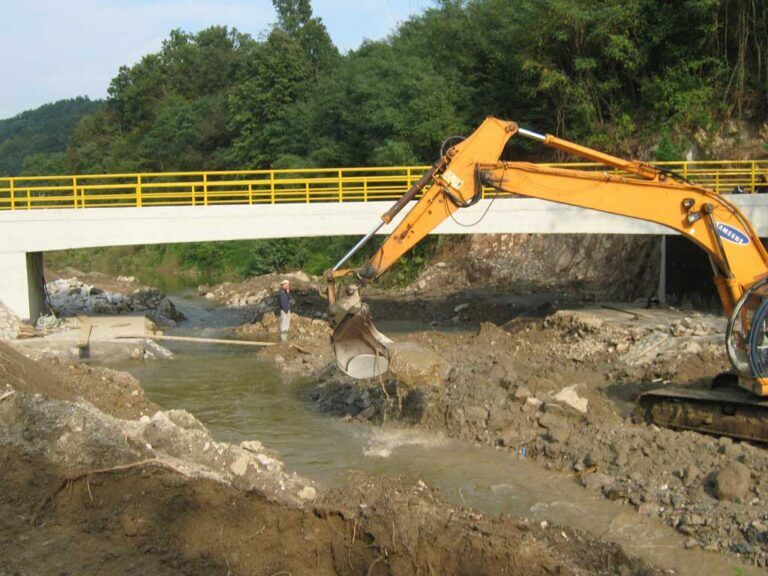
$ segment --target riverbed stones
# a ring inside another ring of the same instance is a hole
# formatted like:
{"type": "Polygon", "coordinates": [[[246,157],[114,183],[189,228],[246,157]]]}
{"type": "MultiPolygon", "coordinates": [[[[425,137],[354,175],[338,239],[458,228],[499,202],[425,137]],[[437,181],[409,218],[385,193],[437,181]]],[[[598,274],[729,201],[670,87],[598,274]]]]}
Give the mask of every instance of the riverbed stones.
{"type": "Polygon", "coordinates": [[[714,492],[718,500],[740,501],[745,498],[749,490],[751,482],[750,471],[745,465],[736,461],[732,461],[716,474],[714,485],[714,492]]]}
{"type": "Polygon", "coordinates": [[[554,399],[566,405],[583,414],[586,414],[588,407],[588,400],[580,396],[577,391],[579,384],[575,384],[562,388],[554,397],[554,399]]]}
{"type": "Polygon", "coordinates": [[[164,292],[156,288],[136,288],[129,294],[124,294],[120,292],[108,292],[92,285],[86,284],[75,278],[58,279],[45,285],[50,297],[51,305],[56,312],[65,315],[88,314],[92,313],[103,314],[117,314],[135,311],[143,311],[148,313],[154,320],[171,325],[184,318],[164,292]]]}

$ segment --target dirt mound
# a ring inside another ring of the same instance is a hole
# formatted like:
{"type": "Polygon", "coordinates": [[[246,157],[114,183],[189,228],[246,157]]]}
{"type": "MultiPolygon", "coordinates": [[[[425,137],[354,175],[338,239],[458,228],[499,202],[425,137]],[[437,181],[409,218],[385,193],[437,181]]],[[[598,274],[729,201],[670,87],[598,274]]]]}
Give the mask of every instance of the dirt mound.
{"type": "Polygon", "coordinates": [[[317,318],[313,318],[293,313],[291,315],[291,328],[288,342],[278,341],[279,327],[279,320],[275,313],[270,311],[262,314],[260,320],[233,328],[231,333],[238,338],[270,340],[276,342],[276,346],[263,349],[260,353],[263,358],[272,360],[285,373],[294,377],[318,372],[328,367],[334,360],[329,343],[331,331],[327,321],[317,318]]]}
{"type": "Polygon", "coordinates": [[[251,312],[252,321],[258,321],[263,314],[277,311],[277,296],[280,280],[289,279],[291,283],[291,294],[292,308],[304,316],[318,318],[325,314],[327,307],[324,282],[319,278],[309,276],[302,272],[291,272],[284,274],[271,274],[252,277],[238,283],[227,282],[213,286],[203,285],[198,288],[198,294],[207,299],[213,300],[230,307],[245,308],[251,312]]]}
{"type": "Polygon", "coordinates": [[[507,519],[491,519],[442,505],[428,489],[393,478],[388,486],[357,476],[354,491],[339,490],[307,510],[282,506],[257,493],[248,493],[203,479],[188,480],[166,469],[150,468],[95,474],[62,482],[63,471],[49,464],[3,448],[0,452],[0,573],[72,573],[83,574],[126,573],[206,575],[220,573],[251,575],[270,574],[364,575],[453,574],[472,576],[511,573],[522,575],[659,574],[626,557],[618,547],[600,543],[574,530],[548,530],[507,519]]]}
{"type": "Polygon", "coordinates": [[[146,397],[138,381],[129,374],[105,368],[97,368],[82,364],[67,364],[57,359],[50,359],[34,362],[6,345],[0,342],[0,389],[9,386],[16,390],[30,394],[41,394],[49,398],[70,401],[84,400],[107,413],[120,418],[138,418],[144,415],[155,413],[159,408],[146,397]]]}

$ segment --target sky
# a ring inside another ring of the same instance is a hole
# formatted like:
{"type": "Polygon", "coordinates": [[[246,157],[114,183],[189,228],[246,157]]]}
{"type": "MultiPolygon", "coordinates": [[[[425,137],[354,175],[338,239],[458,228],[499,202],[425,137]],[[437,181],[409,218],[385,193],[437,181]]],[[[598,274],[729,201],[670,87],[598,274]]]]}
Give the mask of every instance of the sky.
{"type": "MultiPolygon", "coordinates": [[[[171,29],[179,28],[192,33],[213,25],[226,25],[257,36],[277,20],[270,0],[0,0],[2,18],[0,28],[0,120],[49,102],[77,96],[87,96],[93,99],[105,98],[108,85],[120,66],[134,64],[145,54],[157,51],[171,29]]],[[[363,40],[385,38],[401,22],[433,5],[435,0],[312,0],[314,13],[324,21],[335,44],[343,51],[357,48],[363,40]]]]}

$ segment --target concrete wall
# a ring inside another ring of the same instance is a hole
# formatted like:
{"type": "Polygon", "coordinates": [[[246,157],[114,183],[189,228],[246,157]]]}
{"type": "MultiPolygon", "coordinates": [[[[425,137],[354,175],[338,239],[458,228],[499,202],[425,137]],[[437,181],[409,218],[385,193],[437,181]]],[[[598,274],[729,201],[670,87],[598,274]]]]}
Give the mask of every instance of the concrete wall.
{"type": "MultiPolygon", "coordinates": [[[[0,252],[31,252],[104,246],[308,236],[359,235],[369,232],[390,203],[344,203],[165,207],[149,208],[103,208],[0,212],[0,252]]],[[[489,208],[490,200],[485,200],[470,208],[460,210],[453,219],[448,219],[434,231],[444,234],[489,233],[588,233],[611,234],[662,234],[671,232],[653,223],[533,199],[498,199],[489,208]]],[[[768,237],[768,195],[733,196],[733,201],[741,208],[761,236],[768,237]]],[[[394,224],[382,229],[384,235],[393,229],[394,224]]]]}

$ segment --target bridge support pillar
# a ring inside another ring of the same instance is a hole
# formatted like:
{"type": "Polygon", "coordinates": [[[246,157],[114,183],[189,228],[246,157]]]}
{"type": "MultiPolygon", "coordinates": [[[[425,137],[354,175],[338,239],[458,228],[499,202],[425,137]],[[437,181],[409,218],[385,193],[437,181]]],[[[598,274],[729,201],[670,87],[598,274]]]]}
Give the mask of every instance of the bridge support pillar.
{"type": "Polygon", "coordinates": [[[43,252],[14,252],[12,253],[0,253],[0,300],[15,314],[22,320],[30,320],[34,322],[45,309],[45,296],[43,284],[43,252]]]}
{"type": "Polygon", "coordinates": [[[659,279],[657,296],[660,304],[665,306],[666,302],[666,286],[667,282],[666,280],[667,258],[667,235],[660,235],[660,256],[659,279]]]}

